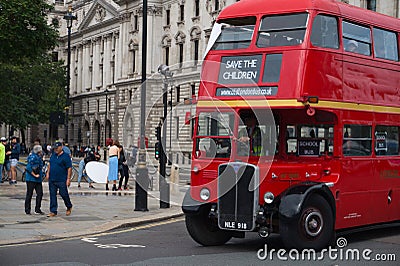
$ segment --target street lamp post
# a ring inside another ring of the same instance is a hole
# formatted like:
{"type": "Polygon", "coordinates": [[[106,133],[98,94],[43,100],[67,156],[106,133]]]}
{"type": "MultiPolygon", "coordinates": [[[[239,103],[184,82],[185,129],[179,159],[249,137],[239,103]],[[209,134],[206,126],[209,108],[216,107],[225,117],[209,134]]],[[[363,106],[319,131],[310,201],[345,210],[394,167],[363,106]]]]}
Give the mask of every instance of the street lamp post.
{"type": "Polygon", "coordinates": [[[106,150],[107,144],[107,125],[108,107],[108,92],[109,92],[108,88],[106,88],[105,93],[106,99],[105,110],[105,114],[104,131],[104,161],[108,160],[107,159],[106,157],[107,155],[107,148],[106,150]]]}
{"type": "Polygon", "coordinates": [[[161,148],[161,152],[159,162],[160,168],[159,172],[160,196],[160,208],[169,208],[170,206],[169,184],[167,183],[165,178],[166,176],[166,163],[167,159],[166,154],[166,129],[167,125],[166,123],[167,111],[167,107],[168,79],[172,77],[172,73],[169,71],[169,67],[165,65],[160,65],[158,68],[158,72],[164,76],[163,85],[164,83],[163,90],[163,125],[162,129],[161,148]]]}
{"type": "Polygon", "coordinates": [[[135,187],[136,192],[135,199],[135,206],[134,211],[148,211],[147,204],[147,189],[149,180],[147,167],[146,162],[145,135],[145,126],[146,93],[146,83],[147,75],[146,71],[147,55],[147,12],[148,8],[147,4],[147,0],[143,0],[142,16],[143,20],[142,31],[142,59],[141,96],[141,103],[140,101],[141,109],[140,120],[141,124],[140,129],[140,137],[139,158],[137,166],[136,180],[135,187]]]}
{"type": "Polygon", "coordinates": [[[68,46],[67,51],[68,49],[67,62],[67,76],[66,97],[65,118],[65,142],[68,143],[69,136],[68,135],[69,131],[68,126],[68,121],[69,107],[70,101],[69,97],[70,87],[70,75],[71,55],[71,32],[72,24],[73,20],[76,20],[78,18],[76,16],[72,14],[72,6],[69,6],[68,9],[67,13],[64,17],[65,21],[66,20],[68,32],[68,46]]]}

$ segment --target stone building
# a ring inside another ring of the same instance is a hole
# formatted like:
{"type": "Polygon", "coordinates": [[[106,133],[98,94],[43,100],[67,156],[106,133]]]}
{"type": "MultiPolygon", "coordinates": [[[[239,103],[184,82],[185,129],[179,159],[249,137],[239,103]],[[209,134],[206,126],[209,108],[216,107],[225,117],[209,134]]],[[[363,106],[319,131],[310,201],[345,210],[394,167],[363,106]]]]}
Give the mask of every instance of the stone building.
{"type": "MultiPolygon", "coordinates": [[[[93,145],[104,144],[106,138],[119,139],[125,147],[137,144],[140,128],[140,105],[142,30],[142,0],[52,0],[55,10],[48,20],[58,20],[62,43],[54,53],[66,61],[67,53],[67,31],[66,22],[63,18],[69,4],[77,18],[72,25],[71,44],[71,64],[69,124],[69,144],[93,145]]],[[[147,16],[148,25],[147,36],[148,46],[147,50],[146,123],[146,135],[149,139],[149,148],[154,147],[155,139],[154,128],[159,124],[163,109],[161,96],[163,87],[163,77],[157,73],[158,66],[162,64],[169,65],[173,75],[168,81],[169,114],[167,120],[167,151],[172,154],[171,158],[173,162],[188,163],[192,146],[191,136],[192,126],[185,121],[195,112],[193,103],[199,84],[199,75],[202,57],[214,22],[221,9],[237,0],[149,0],[147,16]]],[[[400,0],[341,0],[350,4],[374,10],[392,16],[399,17],[400,0]]],[[[36,133],[43,137],[44,126],[36,133]]],[[[64,136],[62,127],[59,132],[60,136],[64,136]]]]}

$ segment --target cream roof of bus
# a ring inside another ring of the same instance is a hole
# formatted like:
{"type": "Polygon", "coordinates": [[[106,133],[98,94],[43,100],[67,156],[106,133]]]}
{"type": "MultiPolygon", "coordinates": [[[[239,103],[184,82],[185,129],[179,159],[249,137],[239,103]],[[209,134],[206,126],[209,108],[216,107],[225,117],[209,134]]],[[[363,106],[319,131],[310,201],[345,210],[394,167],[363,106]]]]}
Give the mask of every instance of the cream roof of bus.
{"type": "Polygon", "coordinates": [[[230,18],[261,15],[264,14],[274,14],[300,12],[306,10],[318,10],[327,12],[333,14],[341,14],[344,18],[348,18],[354,21],[366,24],[369,24],[382,27],[393,30],[398,32],[400,28],[400,19],[381,14],[361,8],[334,0],[242,0],[229,6],[222,10],[218,18],[218,20],[230,18]]]}

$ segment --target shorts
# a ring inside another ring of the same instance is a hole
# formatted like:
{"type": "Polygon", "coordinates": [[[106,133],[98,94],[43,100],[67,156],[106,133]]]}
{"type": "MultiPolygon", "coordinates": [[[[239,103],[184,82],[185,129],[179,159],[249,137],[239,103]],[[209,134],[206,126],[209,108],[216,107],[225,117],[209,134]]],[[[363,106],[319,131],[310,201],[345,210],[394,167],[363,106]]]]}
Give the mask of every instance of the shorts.
{"type": "Polygon", "coordinates": [[[5,170],[5,171],[9,172],[10,170],[10,161],[8,160],[6,161],[5,161],[3,166],[5,170]]]}
{"type": "Polygon", "coordinates": [[[16,159],[12,159],[10,160],[11,164],[11,167],[16,167],[18,163],[18,160],[16,159]]]}

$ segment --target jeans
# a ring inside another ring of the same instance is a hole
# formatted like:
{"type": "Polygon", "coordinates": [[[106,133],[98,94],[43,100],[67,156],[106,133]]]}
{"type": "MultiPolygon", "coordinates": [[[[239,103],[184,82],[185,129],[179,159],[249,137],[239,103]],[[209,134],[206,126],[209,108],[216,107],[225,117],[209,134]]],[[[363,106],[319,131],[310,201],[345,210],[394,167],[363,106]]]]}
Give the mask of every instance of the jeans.
{"type": "Polygon", "coordinates": [[[3,164],[0,164],[0,183],[2,180],[2,174],[3,168],[3,164]]]}
{"type": "Polygon", "coordinates": [[[50,212],[57,214],[58,205],[57,202],[57,192],[59,189],[59,193],[63,200],[65,205],[68,209],[73,207],[68,193],[68,189],[66,183],[66,181],[58,182],[53,181],[49,181],[50,202],[50,212]]]}
{"type": "Polygon", "coordinates": [[[43,195],[43,190],[42,183],[40,182],[32,182],[28,181],[26,182],[27,188],[25,203],[25,213],[27,213],[27,214],[31,212],[31,201],[33,194],[33,190],[37,191],[36,192],[36,199],[35,212],[41,212],[41,203],[43,195]]]}
{"type": "MultiPolygon", "coordinates": [[[[80,183],[83,175],[83,172],[85,168],[85,163],[83,159],[79,162],[78,177],[78,184],[80,183]]],[[[87,175],[88,182],[89,184],[93,182],[92,181],[87,175]]]]}
{"type": "Polygon", "coordinates": [[[121,176],[119,182],[119,187],[117,188],[121,188],[122,186],[122,184],[125,177],[125,182],[124,187],[126,190],[127,186],[127,185],[129,177],[129,169],[127,165],[122,165],[122,169],[119,170],[119,172],[121,176]]]}

